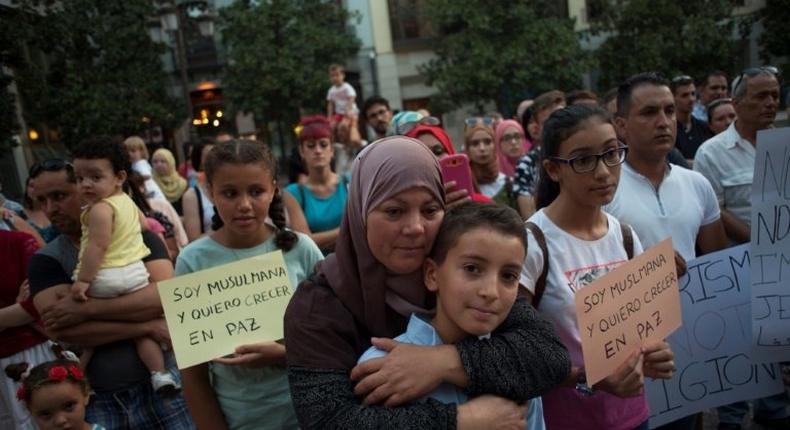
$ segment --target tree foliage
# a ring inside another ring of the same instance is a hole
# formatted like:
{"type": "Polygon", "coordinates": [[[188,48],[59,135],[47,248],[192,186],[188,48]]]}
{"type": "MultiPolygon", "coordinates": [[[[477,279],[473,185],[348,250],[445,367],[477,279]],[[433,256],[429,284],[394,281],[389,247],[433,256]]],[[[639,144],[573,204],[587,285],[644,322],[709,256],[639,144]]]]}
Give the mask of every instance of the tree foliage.
{"type": "Polygon", "coordinates": [[[657,71],[669,77],[679,74],[685,74],[698,77],[713,69],[720,69],[733,74],[739,67],[739,41],[733,39],[736,29],[737,21],[731,16],[737,0],[700,0],[688,1],[666,0],[592,0],[587,9],[597,11],[591,22],[593,34],[609,36],[596,52],[600,73],[600,83],[603,88],[615,85],[631,75],[647,71],[657,71]]]}
{"type": "Polygon", "coordinates": [[[53,130],[59,134],[67,146],[91,134],[137,134],[151,123],[166,125],[173,122],[176,105],[167,95],[165,74],[159,60],[164,47],[151,41],[147,31],[147,21],[155,12],[153,0],[126,0],[122,2],[91,0],[48,1],[44,0],[18,0],[15,12],[6,16],[0,26],[14,29],[14,43],[10,49],[10,63],[21,97],[26,121],[29,126],[53,130]]]}
{"type": "Polygon", "coordinates": [[[790,1],[786,0],[766,0],[766,4],[765,8],[761,10],[760,16],[765,31],[760,35],[761,56],[767,61],[772,61],[772,59],[784,58],[784,63],[782,68],[786,73],[790,66],[790,31],[788,31],[788,26],[790,22],[790,1]]]}
{"type": "Polygon", "coordinates": [[[326,105],[326,92],[330,84],[328,78],[328,66],[333,63],[342,63],[357,52],[360,44],[347,25],[350,17],[346,10],[337,6],[337,2],[328,0],[278,0],[262,1],[240,0],[220,10],[223,41],[228,51],[228,63],[224,77],[225,95],[233,110],[253,113],[258,120],[266,121],[298,118],[300,109],[311,109],[323,112],[326,105]]]}
{"type": "Polygon", "coordinates": [[[449,108],[455,108],[467,103],[476,104],[480,110],[485,103],[494,102],[500,111],[509,112],[524,97],[553,89],[573,90],[581,86],[581,74],[588,68],[588,55],[581,49],[579,37],[574,31],[574,21],[555,9],[558,2],[550,1],[493,2],[484,0],[428,0],[426,15],[440,35],[435,42],[435,58],[419,69],[438,90],[438,105],[449,108]]]}

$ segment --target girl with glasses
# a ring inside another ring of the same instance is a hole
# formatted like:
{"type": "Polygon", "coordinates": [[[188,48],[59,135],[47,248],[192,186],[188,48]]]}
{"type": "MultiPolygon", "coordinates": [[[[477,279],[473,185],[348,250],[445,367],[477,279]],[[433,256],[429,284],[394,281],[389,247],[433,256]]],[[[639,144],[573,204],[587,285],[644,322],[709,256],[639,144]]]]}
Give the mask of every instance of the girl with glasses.
{"type": "Polygon", "coordinates": [[[621,225],[618,220],[603,211],[602,207],[613,199],[620,176],[620,164],[624,161],[626,149],[619,141],[605,111],[586,105],[574,105],[553,113],[544,125],[542,137],[543,158],[537,195],[537,211],[528,221],[529,249],[521,275],[521,282],[535,298],[533,304],[543,316],[552,321],[560,338],[571,354],[572,370],[565,383],[543,397],[546,428],[565,430],[584,428],[618,430],[647,429],[648,409],[644,393],[643,377],[664,377],[674,366],[668,344],[646,346],[631,353],[617,371],[591,388],[586,384],[579,329],[576,321],[574,297],[575,292],[627,261],[631,255],[643,252],[640,241],[630,227],[621,225]],[[568,405],[574,405],[575,413],[568,414],[568,405]],[[544,273],[544,258],[549,261],[544,273]]]}

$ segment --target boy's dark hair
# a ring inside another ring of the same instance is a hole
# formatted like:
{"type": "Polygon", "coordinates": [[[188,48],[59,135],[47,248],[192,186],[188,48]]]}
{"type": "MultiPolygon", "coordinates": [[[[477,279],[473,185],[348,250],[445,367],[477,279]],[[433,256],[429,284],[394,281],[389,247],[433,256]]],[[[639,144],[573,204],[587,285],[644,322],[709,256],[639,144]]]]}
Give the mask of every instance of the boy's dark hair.
{"type": "Polygon", "coordinates": [[[626,117],[631,107],[632,95],[635,89],[644,85],[664,86],[669,87],[670,85],[666,79],[656,72],[647,72],[631,76],[618,87],[617,104],[617,117],[626,117]]]}
{"type": "Polygon", "coordinates": [[[706,87],[709,83],[710,78],[715,77],[723,77],[728,86],[729,86],[728,76],[727,73],[721,70],[711,70],[705,74],[703,78],[700,82],[700,87],[706,87]]]}
{"type": "Polygon", "coordinates": [[[389,110],[391,110],[388,100],[378,95],[374,95],[365,100],[362,112],[365,117],[367,116],[367,111],[375,105],[379,105],[380,104],[385,106],[389,110]]]}
{"type": "Polygon", "coordinates": [[[194,170],[197,171],[201,171],[202,157],[203,148],[208,145],[213,145],[217,142],[214,138],[208,137],[201,137],[198,141],[194,143],[190,156],[190,161],[194,170]]]}
{"type": "Polygon", "coordinates": [[[105,159],[109,161],[115,174],[117,174],[123,171],[128,174],[131,170],[131,165],[126,147],[121,139],[108,136],[93,136],[82,141],[71,150],[72,155],[72,159],[86,159],[90,160],[101,159],[105,159]]]}
{"type": "Polygon", "coordinates": [[[588,90],[576,90],[571,92],[566,95],[566,102],[569,106],[575,104],[575,102],[583,100],[590,100],[597,103],[598,99],[597,95],[593,92],[588,90]]]}
{"type": "MultiPolygon", "coordinates": [[[[610,122],[609,114],[600,107],[586,104],[576,104],[553,112],[544,124],[541,139],[542,145],[540,161],[558,155],[561,143],[577,132],[588,119],[598,118],[603,122],[610,122]]],[[[540,172],[536,195],[536,208],[539,209],[547,206],[553,202],[560,193],[559,183],[554,182],[548,174],[542,162],[540,162],[540,172]]]]}
{"type": "MultiPolygon", "coordinates": [[[[273,179],[277,180],[277,161],[268,146],[260,142],[249,140],[234,140],[216,144],[211,150],[204,161],[204,169],[207,183],[211,184],[217,169],[223,164],[251,164],[260,163],[271,175],[273,179]]],[[[277,229],[275,239],[276,246],[286,252],[291,250],[298,241],[298,236],[292,231],[286,228],[285,209],[281,191],[275,186],[273,198],[270,205],[268,214],[277,229]]],[[[212,229],[217,230],[224,225],[215,208],[215,213],[212,219],[212,229]]]]}
{"type": "Polygon", "coordinates": [[[532,137],[529,131],[529,122],[530,122],[534,112],[533,111],[532,106],[531,106],[524,110],[520,119],[522,127],[527,138],[533,141],[533,135],[532,137]]]}
{"type": "Polygon", "coordinates": [[[608,103],[617,98],[618,93],[618,89],[619,88],[615,87],[610,89],[604,94],[603,98],[600,102],[601,107],[604,108],[608,103]]]}
{"type": "Polygon", "coordinates": [[[516,211],[509,207],[491,203],[470,202],[452,208],[446,212],[429,257],[438,264],[443,264],[450,249],[456,246],[459,238],[465,233],[477,228],[484,228],[491,229],[503,235],[516,237],[522,242],[526,256],[527,242],[527,236],[522,218],[516,211]]]}
{"type": "Polygon", "coordinates": [[[559,104],[567,104],[565,94],[561,91],[557,90],[553,90],[541,94],[535,98],[531,108],[533,116],[537,116],[540,113],[559,104]]]}

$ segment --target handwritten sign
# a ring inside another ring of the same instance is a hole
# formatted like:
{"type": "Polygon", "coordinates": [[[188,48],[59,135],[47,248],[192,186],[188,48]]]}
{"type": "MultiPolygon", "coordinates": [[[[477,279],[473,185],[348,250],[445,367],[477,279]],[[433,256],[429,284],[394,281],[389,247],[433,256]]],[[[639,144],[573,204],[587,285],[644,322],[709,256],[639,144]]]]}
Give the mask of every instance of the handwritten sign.
{"type": "Polygon", "coordinates": [[[747,244],[704,256],[688,262],[688,273],[679,280],[683,325],[667,339],[675,355],[676,372],[670,380],[646,380],[646,391],[651,413],[650,426],[654,428],[698,412],[737,401],[763,397],[780,392],[783,388],[779,366],[775,364],[757,364],[751,358],[751,310],[749,245],[747,244]]]}
{"type": "Polygon", "coordinates": [[[790,359],[790,128],[758,131],[752,197],[751,232],[752,304],[754,359],[763,362],[783,361],[790,359]]]}
{"type": "Polygon", "coordinates": [[[662,340],[680,326],[681,322],[674,254],[671,239],[667,239],[578,291],[575,297],[577,318],[582,344],[587,382],[592,385],[610,375],[625,361],[632,351],[650,340],[662,340]]]}
{"type": "Polygon", "coordinates": [[[185,275],[159,283],[159,291],[178,366],[181,369],[199,364],[233,352],[237,346],[257,342],[278,340],[283,338],[283,317],[292,293],[282,252],[278,251],[185,275]]]}

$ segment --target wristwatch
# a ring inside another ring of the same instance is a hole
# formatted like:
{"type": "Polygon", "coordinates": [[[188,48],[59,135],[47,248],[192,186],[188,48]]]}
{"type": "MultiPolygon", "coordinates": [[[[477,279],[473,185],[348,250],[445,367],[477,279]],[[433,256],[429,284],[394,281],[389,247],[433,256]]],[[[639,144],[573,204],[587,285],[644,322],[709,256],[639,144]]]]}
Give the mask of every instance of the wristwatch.
{"type": "Polygon", "coordinates": [[[594,389],[587,384],[585,371],[581,370],[580,369],[577,379],[575,387],[576,391],[585,396],[592,396],[594,393],[594,389]]]}

